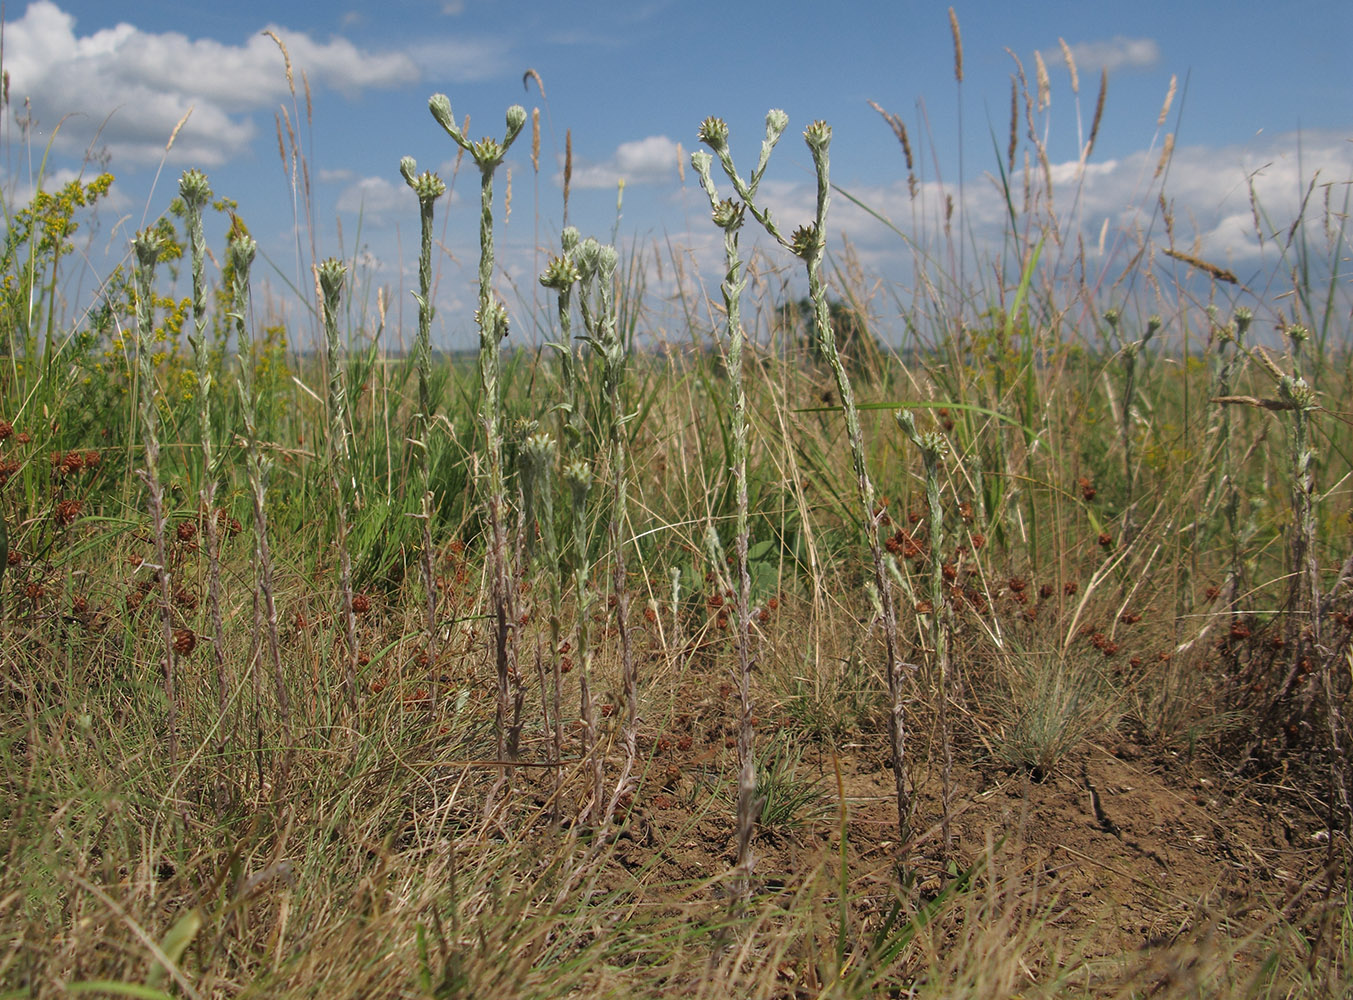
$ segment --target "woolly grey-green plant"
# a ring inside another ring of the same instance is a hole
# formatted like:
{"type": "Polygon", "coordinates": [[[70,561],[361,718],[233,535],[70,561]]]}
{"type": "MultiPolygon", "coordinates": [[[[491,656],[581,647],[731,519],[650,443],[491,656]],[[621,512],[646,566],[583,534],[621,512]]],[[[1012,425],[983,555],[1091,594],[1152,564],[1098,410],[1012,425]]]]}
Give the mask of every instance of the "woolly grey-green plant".
{"type": "Polygon", "coordinates": [[[171,607],[171,585],[165,538],[165,517],[158,465],[159,449],[159,418],[152,345],[154,336],[153,301],[154,274],[162,247],[160,237],[148,229],[136,235],[132,242],[136,265],[136,321],[139,394],[138,411],[144,446],[144,467],[138,471],[146,487],[148,511],[150,515],[156,556],[156,571],[160,595],[160,614],[164,653],[162,670],[167,707],[168,753],[171,769],[177,762],[178,699],[177,695],[171,607]]]}
{"type": "Polygon", "coordinates": [[[500,341],[508,334],[507,309],[491,290],[494,266],[493,179],[497,167],[526,122],[526,111],[514,104],[506,113],[506,130],[502,141],[486,138],[471,144],[454,120],[449,99],[439,93],[431,98],[428,105],[434,118],[462,150],[470,154],[481,172],[481,203],[478,307],[475,314],[479,332],[479,369],[482,393],[481,414],[486,439],[485,500],[490,530],[491,597],[495,627],[495,657],[498,685],[496,720],[497,751],[500,760],[515,760],[519,743],[522,695],[510,630],[515,627],[515,593],[510,574],[510,548],[507,536],[507,501],[503,449],[500,341]]]}
{"type": "MultiPolygon", "coordinates": [[[[272,461],[263,455],[258,435],[257,418],[258,395],[255,374],[254,342],[250,328],[250,271],[257,252],[257,242],[250,236],[238,232],[228,243],[227,256],[232,275],[231,316],[235,326],[239,380],[237,385],[245,434],[246,465],[255,525],[255,578],[256,584],[255,621],[263,626],[254,630],[256,636],[261,632],[266,641],[268,661],[272,666],[283,756],[273,784],[274,798],[284,795],[288,781],[292,748],[292,726],[290,697],[281,661],[273,571],[266,504],[272,461]]],[[[254,692],[258,701],[256,731],[260,752],[263,739],[262,684],[254,667],[254,692]]],[[[256,656],[250,659],[255,665],[259,661],[256,656]]]]}
{"type": "MultiPolygon", "coordinates": [[[[437,616],[437,594],[433,564],[434,556],[431,529],[433,500],[430,487],[429,448],[434,406],[430,398],[429,384],[431,365],[430,330],[434,309],[431,298],[432,232],[435,202],[446,192],[446,184],[430,170],[418,175],[415,158],[405,156],[400,162],[400,173],[418,198],[420,211],[419,291],[416,296],[419,308],[418,333],[415,348],[419,406],[413,435],[416,476],[419,497],[422,546],[420,565],[424,591],[425,633],[424,641],[429,661],[435,663],[438,639],[437,616]]],[[[431,688],[434,711],[439,694],[438,671],[433,668],[431,688]]]]}
{"type": "Polygon", "coordinates": [[[741,369],[745,338],[741,317],[741,295],[746,283],[745,268],[740,257],[739,238],[747,208],[756,211],[754,199],[771,154],[788,122],[783,112],[770,111],[766,119],[766,131],[758,163],[750,181],[744,183],[735,170],[727,146],[727,125],[718,118],[707,118],[700,128],[700,139],[713,149],[741,200],[721,199],[710,173],[711,157],[699,150],[690,159],[711,205],[712,220],[724,233],[725,273],[720,286],[725,308],[725,336],[729,394],[732,413],[733,469],[735,504],[734,550],[737,570],[735,643],[739,662],[740,723],[738,740],[739,776],[735,894],[745,898],[749,894],[755,860],[751,847],[758,811],[755,742],[751,688],[752,642],[751,582],[748,561],[749,537],[747,471],[747,398],[741,369]]]}
{"type": "Polygon", "coordinates": [[[339,584],[339,609],[345,642],[344,675],[345,693],[351,710],[356,711],[358,642],[354,608],[351,559],[348,543],[350,509],[354,494],[353,476],[349,467],[350,457],[344,362],[340,341],[337,320],[346,270],[342,262],[330,257],[317,266],[326,342],[328,374],[328,456],[331,486],[334,493],[340,575],[339,584]]]}
{"type": "Polygon", "coordinates": [[[223,760],[231,727],[226,723],[232,682],[223,644],[224,631],[219,534],[215,509],[218,468],[214,452],[211,404],[213,381],[209,346],[206,339],[207,315],[207,284],[205,278],[205,243],[202,214],[212,195],[207,177],[197,169],[183,172],[180,181],[180,196],[183,202],[191,265],[193,323],[188,339],[193,355],[202,463],[200,492],[201,518],[208,565],[207,580],[207,609],[211,630],[210,643],[216,676],[217,705],[219,716],[217,748],[223,760]]]}

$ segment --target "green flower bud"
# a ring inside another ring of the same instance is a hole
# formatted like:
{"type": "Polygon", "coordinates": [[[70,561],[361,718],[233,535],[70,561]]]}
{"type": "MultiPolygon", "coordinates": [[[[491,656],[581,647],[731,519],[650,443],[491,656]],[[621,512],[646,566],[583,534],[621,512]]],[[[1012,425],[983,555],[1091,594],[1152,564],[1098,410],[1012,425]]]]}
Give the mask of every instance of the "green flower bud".
{"type": "Polygon", "coordinates": [[[449,134],[459,143],[464,142],[455,122],[449,98],[443,94],[435,94],[429,100],[429,108],[434,118],[443,128],[449,134]]]}
{"type": "Polygon", "coordinates": [[[513,105],[506,111],[506,122],[507,130],[504,142],[505,146],[511,144],[521,131],[527,119],[527,113],[521,105],[513,105]]]}
{"type": "Polygon", "coordinates": [[[322,292],[325,298],[336,300],[341,292],[345,275],[345,266],[340,260],[331,257],[319,264],[317,269],[322,292]]]}
{"type": "Polygon", "coordinates": [[[147,230],[138,234],[132,241],[134,251],[140,266],[145,267],[152,267],[158,262],[161,245],[161,241],[157,233],[147,230]]]}
{"type": "Polygon", "coordinates": [[[180,195],[188,205],[199,210],[206,205],[212,194],[206,175],[196,169],[191,169],[184,172],[180,181],[180,195]]]}
{"type": "Polygon", "coordinates": [[[728,132],[728,126],[722,119],[715,117],[708,117],[699,126],[698,137],[699,141],[709,146],[717,152],[727,148],[728,132]]]}
{"type": "Polygon", "coordinates": [[[1253,314],[1251,310],[1245,307],[1235,309],[1234,318],[1237,338],[1243,338],[1253,320],[1253,314]]]}
{"type": "Polygon", "coordinates": [[[228,259],[233,269],[238,272],[247,272],[251,266],[257,251],[257,243],[251,236],[242,235],[234,238],[230,241],[227,251],[228,259]]]}
{"type": "Polygon", "coordinates": [[[580,274],[580,278],[585,281],[590,280],[599,268],[601,246],[595,238],[589,237],[580,244],[577,250],[575,258],[580,274]]]}
{"type": "Polygon", "coordinates": [[[832,129],[825,121],[819,120],[812,123],[804,132],[804,139],[810,149],[816,153],[825,152],[831,142],[832,129]]]}
{"type": "Polygon", "coordinates": [[[566,254],[572,252],[578,245],[580,238],[580,234],[576,227],[568,226],[561,233],[561,248],[566,254]]]}
{"type": "Polygon", "coordinates": [[[399,169],[406,182],[410,187],[414,187],[417,168],[416,160],[410,156],[405,156],[400,159],[399,169]]]}
{"type": "Polygon", "coordinates": [[[614,246],[604,245],[598,249],[598,272],[602,281],[609,282],[615,272],[618,265],[618,253],[614,246]]]}
{"type": "Polygon", "coordinates": [[[783,110],[773,109],[767,112],[766,121],[766,137],[769,142],[773,143],[777,141],[787,127],[789,120],[788,116],[783,110]]]}

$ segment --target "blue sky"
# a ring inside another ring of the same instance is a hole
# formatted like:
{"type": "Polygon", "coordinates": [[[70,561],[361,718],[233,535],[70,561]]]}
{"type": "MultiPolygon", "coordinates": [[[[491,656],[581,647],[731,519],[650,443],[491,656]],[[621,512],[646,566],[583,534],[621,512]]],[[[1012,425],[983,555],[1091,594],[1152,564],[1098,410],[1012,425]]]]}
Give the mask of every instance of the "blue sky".
{"type": "MultiPolygon", "coordinates": [[[[564,132],[571,128],[575,160],[570,220],[587,235],[618,236],[653,259],[678,247],[694,273],[715,274],[720,245],[692,171],[678,172],[707,114],[729,121],[735,155],[751,169],[768,108],[783,108],[791,122],[762,190],[790,229],[812,215],[812,164],[798,134],[814,118],[831,122],[833,180],[903,228],[933,220],[945,193],[957,194],[973,242],[999,238],[1000,203],[991,180],[1008,137],[1011,76],[1019,60],[1036,95],[1038,54],[1044,59],[1051,102],[1035,117],[1058,188],[1080,217],[1067,224],[1094,242],[1104,232],[1107,256],[1133,240],[1161,194],[1153,169],[1170,133],[1175,155],[1163,189],[1176,215],[1175,242],[1269,288],[1263,247],[1254,236],[1250,186],[1274,220],[1290,221],[1311,178],[1331,182],[1335,208],[1353,171],[1353,5],[1344,0],[1302,3],[954,4],[963,38],[964,83],[956,85],[948,5],[901,2],[828,4],[667,2],[573,4],[476,0],[395,0],[311,3],[47,0],[7,5],[4,50],[13,113],[29,98],[35,124],[26,137],[8,114],[0,163],[7,206],[28,196],[53,127],[65,116],[46,166],[48,186],[73,176],[90,145],[108,155],[118,185],[89,251],[93,270],[120,252],[129,231],[165,210],[185,166],[206,169],[218,194],[231,196],[277,269],[272,279],[279,290],[308,272],[310,228],[320,256],[339,255],[359,263],[365,288],[384,287],[394,303],[406,301],[416,254],[417,204],[397,173],[403,154],[450,179],[454,146],[427,113],[428,95],[446,92],[458,118],[471,115],[471,135],[501,134],[504,108],[513,103],[542,108],[542,160],[538,178],[531,167],[529,131],[512,151],[513,213],[501,233],[504,297],[536,298],[532,276],[558,238],[564,132]],[[312,180],[312,219],[298,255],[291,185],[278,157],[275,114],[295,113],[278,48],[262,30],[274,30],[310,81],[314,120],[299,133],[312,180]],[[899,143],[869,100],[902,117],[910,133],[927,208],[919,213],[909,196],[899,143]],[[1105,113],[1090,160],[1079,163],[1103,68],[1109,75],[1105,113]],[[1073,92],[1062,41],[1078,66],[1079,94],[1073,92]],[[166,157],[169,132],[191,106],[192,113],[166,157]],[[1157,121],[1173,78],[1176,90],[1164,126],[1157,121]],[[528,68],[538,72],[547,96],[522,80],[528,68]],[[625,177],[623,216],[616,222],[617,180],[625,177]]],[[[438,338],[450,346],[467,343],[476,239],[476,179],[463,169],[455,181],[440,265],[438,338]]],[[[907,249],[897,236],[838,198],[832,235],[848,237],[865,270],[885,282],[907,283],[907,249]]],[[[653,287],[660,299],[677,279],[654,262],[653,287]]]]}

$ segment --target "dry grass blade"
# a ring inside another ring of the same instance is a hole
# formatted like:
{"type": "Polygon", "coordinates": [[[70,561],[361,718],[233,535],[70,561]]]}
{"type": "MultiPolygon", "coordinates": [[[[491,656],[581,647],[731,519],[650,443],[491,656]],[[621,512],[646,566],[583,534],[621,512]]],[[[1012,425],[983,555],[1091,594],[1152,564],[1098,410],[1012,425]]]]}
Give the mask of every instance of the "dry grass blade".
{"type": "Polygon", "coordinates": [[[1167,255],[1207,274],[1217,280],[1230,284],[1239,285],[1239,279],[1232,271],[1215,265],[1187,252],[1167,248],[1162,251],[1167,255]]]}

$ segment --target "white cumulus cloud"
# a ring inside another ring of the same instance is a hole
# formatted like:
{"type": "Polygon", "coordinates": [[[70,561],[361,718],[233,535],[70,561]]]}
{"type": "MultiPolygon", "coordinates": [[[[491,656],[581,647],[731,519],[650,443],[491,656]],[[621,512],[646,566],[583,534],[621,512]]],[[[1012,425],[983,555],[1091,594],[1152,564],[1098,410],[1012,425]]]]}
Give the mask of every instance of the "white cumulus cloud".
{"type": "Polygon", "coordinates": [[[620,144],[610,158],[604,163],[575,165],[571,183],[576,188],[614,188],[622,177],[627,184],[635,184],[679,181],[680,145],[663,134],[620,144]]]}
{"type": "MultiPolygon", "coordinates": [[[[257,130],[248,113],[284,100],[288,90],[281,51],[272,39],[258,33],[241,44],[190,38],[176,32],[148,33],[126,22],[86,35],[77,34],[75,18],[50,0],[36,0],[21,18],[6,25],[5,57],[14,103],[29,98],[37,129],[47,137],[61,123],[53,143],[58,151],[78,155],[91,145],[107,148],[116,161],[138,164],[157,163],[176,124],[192,112],[174,144],[170,161],[206,167],[217,166],[248,146],[257,130]]],[[[367,88],[397,85],[419,79],[419,67],[405,54],[365,52],[342,37],[321,43],[304,34],[271,28],[285,43],[297,75],[304,70],[314,88],[353,94],[367,88]]]]}
{"type": "MultiPolygon", "coordinates": [[[[1117,70],[1150,68],[1159,61],[1161,53],[1157,42],[1150,38],[1133,38],[1119,35],[1107,40],[1080,42],[1068,45],[1080,74],[1095,73],[1102,69],[1112,73],[1117,70]]],[[[1061,49],[1044,50],[1044,58],[1050,62],[1055,58],[1059,63],[1062,58],[1061,49]]]]}

